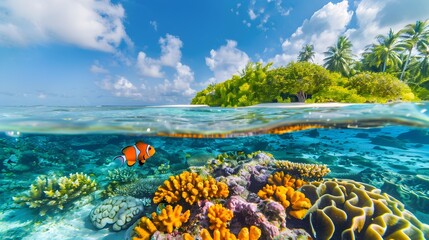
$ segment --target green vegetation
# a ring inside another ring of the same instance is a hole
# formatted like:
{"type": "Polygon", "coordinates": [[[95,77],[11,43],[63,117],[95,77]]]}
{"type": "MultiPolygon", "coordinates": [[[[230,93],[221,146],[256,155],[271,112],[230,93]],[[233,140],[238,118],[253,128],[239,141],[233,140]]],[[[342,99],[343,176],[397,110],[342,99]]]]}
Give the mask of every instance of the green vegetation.
{"type": "Polygon", "coordinates": [[[359,103],[370,102],[383,103],[391,101],[406,101],[429,100],[429,20],[408,25],[396,33],[390,30],[387,35],[378,35],[375,43],[369,45],[358,61],[351,51],[352,44],[346,36],[340,36],[335,44],[327,49],[324,60],[324,67],[311,63],[315,55],[313,44],[307,44],[303,46],[297,57],[298,62],[292,62],[287,65],[272,69],[272,62],[265,65],[261,63],[249,63],[239,76],[235,75],[230,79],[218,84],[212,84],[205,89],[197,93],[192,100],[191,104],[206,104],[210,106],[236,107],[253,105],[261,103],[286,102],[346,102],[359,103]]]}

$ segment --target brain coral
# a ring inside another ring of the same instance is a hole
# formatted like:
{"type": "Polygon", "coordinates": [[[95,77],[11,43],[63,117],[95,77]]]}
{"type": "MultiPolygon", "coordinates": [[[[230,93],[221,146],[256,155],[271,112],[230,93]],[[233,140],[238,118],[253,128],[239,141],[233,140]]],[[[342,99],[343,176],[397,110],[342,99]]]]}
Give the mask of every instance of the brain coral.
{"type": "Polygon", "coordinates": [[[313,206],[308,212],[310,223],[314,236],[318,239],[422,239],[429,238],[429,226],[423,224],[412,214],[408,211],[404,209],[404,205],[397,200],[372,186],[350,180],[338,181],[340,180],[331,180],[323,182],[314,182],[308,185],[304,185],[301,189],[312,202],[313,206]]]}
{"type": "Polygon", "coordinates": [[[188,203],[192,205],[195,202],[201,199],[221,198],[225,198],[229,195],[228,187],[225,183],[217,182],[214,178],[210,177],[204,179],[196,173],[191,173],[186,171],[176,176],[171,176],[168,180],[164,181],[164,184],[158,188],[153,199],[155,204],[165,201],[168,203],[176,202],[183,199],[188,203]]]}
{"type": "Polygon", "coordinates": [[[108,198],[98,205],[91,211],[89,216],[92,223],[96,228],[101,229],[111,224],[114,231],[119,231],[124,229],[130,226],[136,219],[140,217],[143,212],[146,201],[132,197],[117,196],[117,197],[108,198]]]}

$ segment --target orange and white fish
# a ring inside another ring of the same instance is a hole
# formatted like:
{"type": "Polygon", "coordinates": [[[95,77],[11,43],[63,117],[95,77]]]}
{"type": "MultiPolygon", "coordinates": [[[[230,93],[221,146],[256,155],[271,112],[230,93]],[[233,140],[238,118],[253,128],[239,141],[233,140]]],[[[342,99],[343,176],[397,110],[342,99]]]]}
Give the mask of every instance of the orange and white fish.
{"type": "Polygon", "coordinates": [[[134,144],[136,145],[128,146],[122,149],[122,153],[125,155],[121,155],[114,158],[116,159],[120,159],[123,165],[126,162],[129,167],[133,166],[138,160],[139,164],[139,165],[143,165],[147,159],[154,155],[155,153],[155,149],[150,145],[139,141],[134,144]]]}

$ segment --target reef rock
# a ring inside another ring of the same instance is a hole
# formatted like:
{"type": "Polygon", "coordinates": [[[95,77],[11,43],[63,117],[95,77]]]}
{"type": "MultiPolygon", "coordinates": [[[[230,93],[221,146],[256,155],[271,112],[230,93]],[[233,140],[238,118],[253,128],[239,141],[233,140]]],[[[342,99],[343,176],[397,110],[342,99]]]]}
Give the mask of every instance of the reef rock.
{"type": "Polygon", "coordinates": [[[127,228],[135,222],[139,218],[143,215],[143,211],[145,206],[147,206],[147,201],[128,196],[115,196],[117,197],[112,197],[105,200],[94,208],[90,213],[89,217],[92,223],[97,229],[101,229],[107,226],[111,225],[113,231],[119,231],[127,228]]]}

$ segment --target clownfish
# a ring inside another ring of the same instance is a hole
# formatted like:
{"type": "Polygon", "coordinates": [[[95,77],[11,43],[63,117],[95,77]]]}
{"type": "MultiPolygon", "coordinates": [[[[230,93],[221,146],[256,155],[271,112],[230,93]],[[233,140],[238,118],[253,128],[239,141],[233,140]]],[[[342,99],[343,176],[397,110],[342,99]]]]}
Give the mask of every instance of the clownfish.
{"type": "Polygon", "coordinates": [[[122,149],[122,153],[125,154],[116,157],[113,159],[120,159],[123,165],[126,162],[129,167],[133,166],[138,160],[139,164],[139,165],[143,165],[148,158],[149,158],[155,154],[155,149],[150,145],[139,141],[134,144],[134,145],[130,146],[127,146],[122,149]]]}

